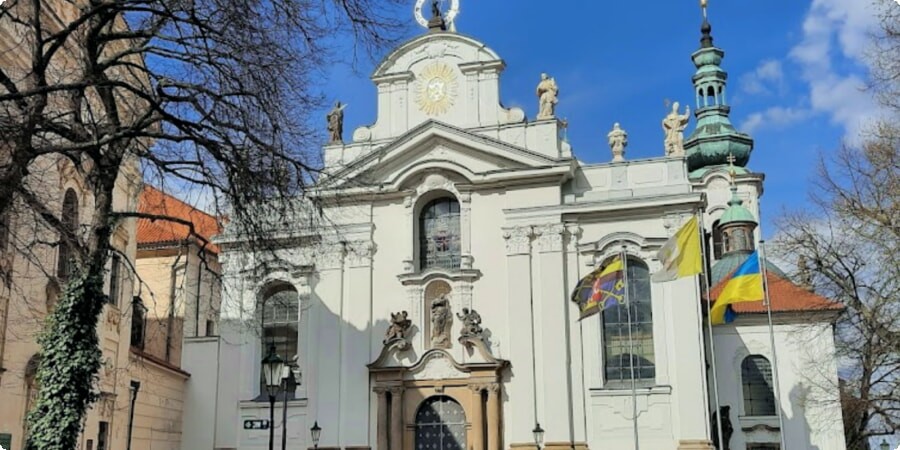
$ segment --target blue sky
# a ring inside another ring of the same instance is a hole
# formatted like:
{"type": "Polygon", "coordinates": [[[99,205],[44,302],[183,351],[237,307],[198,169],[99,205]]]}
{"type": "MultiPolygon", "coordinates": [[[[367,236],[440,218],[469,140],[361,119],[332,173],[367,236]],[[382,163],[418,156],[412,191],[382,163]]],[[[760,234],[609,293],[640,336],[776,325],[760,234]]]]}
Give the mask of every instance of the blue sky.
{"type": "MultiPolygon", "coordinates": [[[[616,121],[629,133],[628,159],[663,155],[663,137],[659,122],[667,112],[666,99],[693,105],[691,53],[699,47],[701,14],[697,2],[689,0],[614,1],[539,1],[461,0],[457,30],[482,41],[499,53],[508,66],[501,77],[501,98],[505,105],[523,107],[530,119],[536,115],[534,88],[542,71],[554,76],[562,89],[557,114],[570,122],[568,137],[578,158],[588,162],[609,161],[610,155],[605,136],[616,121]]],[[[756,139],[749,168],[767,175],[763,200],[764,235],[774,234],[773,219],[785,208],[808,207],[807,192],[819,152],[833,152],[844,138],[854,138],[864,122],[878,112],[864,86],[867,70],[863,55],[868,46],[867,34],[877,23],[868,0],[711,0],[709,14],[716,45],[727,51],[723,66],[728,72],[733,124],[756,139]]],[[[327,76],[323,88],[329,98],[347,102],[345,131],[348,135],[359,125],[371,123],[375,116],[375,88],[368,78],[376,61],[357,60],[354,64],[337,65],[327,76]]],[[[411,0],[409,8],[398,12],[409,16],[409,38],[424,32],[413,21],[411,0]]]]}

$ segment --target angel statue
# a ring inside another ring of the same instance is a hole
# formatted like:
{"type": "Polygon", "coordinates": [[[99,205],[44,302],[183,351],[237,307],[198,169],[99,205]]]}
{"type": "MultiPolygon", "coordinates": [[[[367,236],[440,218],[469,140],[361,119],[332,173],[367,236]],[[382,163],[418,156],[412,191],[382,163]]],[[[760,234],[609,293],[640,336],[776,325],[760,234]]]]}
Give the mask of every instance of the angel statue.
{"type": "Polygon", "coordinates": [[[342,135],[343,133],[343,111],[347,104],[341,104],[341,102],[337,101],[331,111],[327,115],[327,129],[329,133],[329,144],[343,143],[342,135]]]}
{"type": "Polygon", "coordinates": [[[666,156],[684,156],[683,137],[683,133],[689,121],[690,109],[687,105],[683,116],[678,113],[679,106],[679,102],[674,102],[672,106],[672,111],[663,119],[662,124],[665,134],[665,152],[666,156]]]}
{"type": "Polygon", "coordinates": [[[391,313],[391,323],[385,335],[383,342],[385,344],[397,339],[406,339],[408,331],[411,325],[411,320],[409,320],[407,311],[402,311],[398,313],[391,313]]]}
{"type": "Polygon", "coordinates": [[[555,113],[555,109],[558,99],[559,89],[554,79],[545,73],[541,73],[541,80],[536,89],[539,100],[539,111],[537,117],[539,119],[544,119],[553,117],[555,113]]]}
{"type": "Polygon", "coordinates": [[[457,312],[457,316],[463,323],[463,327],[461,331],[461,337],[473,337],[480,338],[483,332],[481,325],[482,320],[480,314],[473,309],[463,308],[461,314],[457,312]]]}

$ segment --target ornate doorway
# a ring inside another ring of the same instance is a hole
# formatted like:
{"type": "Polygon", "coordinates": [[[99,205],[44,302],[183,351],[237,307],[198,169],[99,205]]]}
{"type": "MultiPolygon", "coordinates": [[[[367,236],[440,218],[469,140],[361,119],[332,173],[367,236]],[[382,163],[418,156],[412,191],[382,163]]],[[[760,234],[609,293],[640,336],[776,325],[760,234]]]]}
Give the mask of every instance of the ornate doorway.
{"type": "Polygon", "coordinates": [[[466,419],[465,412],[460,404],[447,396],[434,396],[423,401],[416,414],[415,421],[415,450],[466,450],[466,419]]]}

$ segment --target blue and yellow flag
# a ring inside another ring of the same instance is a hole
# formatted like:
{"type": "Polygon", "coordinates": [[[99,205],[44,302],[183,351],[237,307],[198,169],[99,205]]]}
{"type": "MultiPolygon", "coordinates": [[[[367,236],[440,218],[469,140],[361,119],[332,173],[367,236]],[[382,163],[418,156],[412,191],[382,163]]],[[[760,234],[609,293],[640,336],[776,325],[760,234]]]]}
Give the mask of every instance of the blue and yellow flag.
{"type": "Polygon", "coordinates": [[[765,296],[758,254],[755,250],[739,267],[727,281],[711,308],[710,319],[713,325],[725,324],[734,320],[734,314],[730,307],[733,303],[761,301],[765,296]]]}
{"type": "Polygon", "coordinates": [[[621,256],[616,256],[608,265],[594,271],[579,281],[578,285],[572,294],[572,301],[578,302],[580,309],[580,320],[623,302],[625,293],[624,266],[621,256]]]}

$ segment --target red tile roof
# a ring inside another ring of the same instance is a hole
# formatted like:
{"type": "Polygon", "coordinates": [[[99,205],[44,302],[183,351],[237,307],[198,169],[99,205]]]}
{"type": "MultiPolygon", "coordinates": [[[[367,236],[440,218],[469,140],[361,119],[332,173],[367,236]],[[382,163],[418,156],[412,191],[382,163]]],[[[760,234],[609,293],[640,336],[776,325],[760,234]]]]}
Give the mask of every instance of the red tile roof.
{"type": "MultiPolygon", "coordinates": [[[[840,311],[845,307],[839,303],[832,301],[801,287],[771,271],[767,271],[766,276],[772,313],[823,311],[840,311]]],[[[767,310],[762,301],[736,303],[731,305],[734,312],[738,314],[765,314],[767,310]]],[[[711,289],[711,297],[716,299],[731,276],[724,279],[711,289]]]]}
{"type": "MultiPolygon", "coordinates": [[[[141,194],[138,207],[139,212],[191,221],[197,234],[208,240],[220,233],[222,229],[215,217],[151,186],[146,185],[141,194]]],[[[171,245],[178,245],[186,240],[195,242],[199,245],[203,245],[202,241],[195,236],[191,236],[188,226],[170,221],[139,218],[137,225],[138,247],[147,247],[171,245]]],[[[207,248],[213,253],[218,253],[218,246],[208,243],[207,248]]]]}

